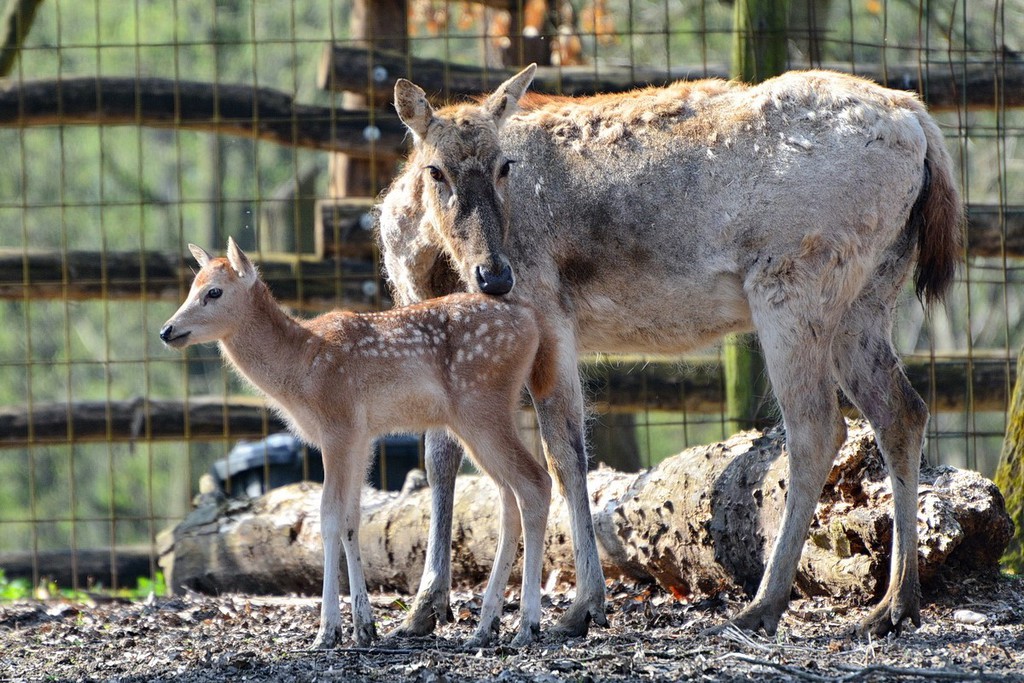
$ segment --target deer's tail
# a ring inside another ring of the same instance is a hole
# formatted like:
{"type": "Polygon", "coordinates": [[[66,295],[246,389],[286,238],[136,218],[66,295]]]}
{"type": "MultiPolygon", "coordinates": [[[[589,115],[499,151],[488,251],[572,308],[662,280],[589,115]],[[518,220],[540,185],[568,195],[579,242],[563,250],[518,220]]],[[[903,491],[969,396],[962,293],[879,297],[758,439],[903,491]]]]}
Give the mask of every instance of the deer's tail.
{"type": "Polygon", "coordinates": [[[953,173],[953,164],[944,142],[942,134],[935,122],[921,107],[917,116],[926,136],[927,148],[924,166],[924,183],[909,217],[910,227],[917,229],[918,255],[914,277],[915,291],[919,299],[929,305],[942,300],[952,284],[963,255],[964,209],[953,173]]]}

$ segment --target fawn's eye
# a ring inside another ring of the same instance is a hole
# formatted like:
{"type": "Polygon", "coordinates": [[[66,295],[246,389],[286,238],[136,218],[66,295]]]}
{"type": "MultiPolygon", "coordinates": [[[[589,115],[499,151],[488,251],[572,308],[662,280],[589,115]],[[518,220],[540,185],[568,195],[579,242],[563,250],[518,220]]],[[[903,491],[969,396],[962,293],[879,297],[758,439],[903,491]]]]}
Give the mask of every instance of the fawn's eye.
{"type": "Polygon", "coordinates": [[[498,177],[500,179],[506,178],[509,174],[511,169],[511,165],[516,162],[513,160],[506,160],[502,165],[499,170],[498,177]]]}
{"type": "Polygon", "coordinates": [[[217,299],[221,297],[223,293],[220,288],[212,288],[207,292],[206,297],[208,299],[217,299]]]}
{"type": "Polygon", "coordinates": [[[434,181],[444,183],[445,179],[443,172],[438,168],[434,166],[427,166],[427,168],[429,175],[434,181]]]}

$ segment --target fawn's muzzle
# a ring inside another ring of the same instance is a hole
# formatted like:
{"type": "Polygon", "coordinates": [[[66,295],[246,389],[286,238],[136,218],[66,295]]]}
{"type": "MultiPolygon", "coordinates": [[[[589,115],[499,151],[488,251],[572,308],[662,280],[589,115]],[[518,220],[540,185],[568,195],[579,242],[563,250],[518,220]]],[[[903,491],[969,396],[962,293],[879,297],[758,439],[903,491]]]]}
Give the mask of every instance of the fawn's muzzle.
{"type": "Polygon", "coordinates": [[[189,336],[190,332],[186,331],[177,335],[172,325],[168,324],[161,329],[159,335],[161,340],[166,344],[174,346],[183,341],[189,336]]]}

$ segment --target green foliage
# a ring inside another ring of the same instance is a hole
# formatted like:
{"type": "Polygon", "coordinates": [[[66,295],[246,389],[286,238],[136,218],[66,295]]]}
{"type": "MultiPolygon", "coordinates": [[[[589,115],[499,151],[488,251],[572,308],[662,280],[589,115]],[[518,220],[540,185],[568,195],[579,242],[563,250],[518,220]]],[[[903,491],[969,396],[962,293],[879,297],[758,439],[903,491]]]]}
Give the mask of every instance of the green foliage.
{"type": "MultiPolygon", "coordinates": [[[[123,588],[113,592],[104,591],[102,587],[96,587],[88,592],[59,587],[55,582],[48,582],[45,587],[45,591],[49,596],[73,601],[84,602],[90,600],[91,595],[108,593],[113,596],[133,600],[146,600],[150,595],[161,596],[168,595],[166,582],[162,573],[158,572],[153,580],[146,577],[139,577],[135,588],[123,588]]],[[[0,603],[26,599],[34,597],[34,592],[30,581],[25,578],[8,579],[3,569],[0,569],[0,603]]]]}
{"type": "Polygon", "coordinates": [[[151,594],[157,596],[165,596],[169,594],[165,579],[162,572],[158,572],[154,580],[144,577],[139,577],[136,588],[128,592],[125,596],[131,599],[147,599],[151,594]]]}
{"type": "Polygon", "coordinates": [[[0,568],[0,602],[6,602],[24,599],[32,596],[31,583],[25,578],[7,579],[4,571],[0,568]]]}

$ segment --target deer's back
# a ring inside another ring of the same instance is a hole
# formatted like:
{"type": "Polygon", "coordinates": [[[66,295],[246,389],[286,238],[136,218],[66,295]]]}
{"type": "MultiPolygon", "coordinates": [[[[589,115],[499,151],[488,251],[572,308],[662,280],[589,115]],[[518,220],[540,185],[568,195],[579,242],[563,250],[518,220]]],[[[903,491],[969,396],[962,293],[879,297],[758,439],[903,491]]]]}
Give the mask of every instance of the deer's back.
{"type": "Polygon", "coordinates": [[[503,150],[518,161],[511,177],[509,258],[518,266],[519,295],[527,300],[556,299],[576,317],[584,346],[589,349],[680,351],[707,343],[725,332],[750,328],[746,289],[767,259],[799,258],[811,244],[824,253],[843,253],[863,262],[848,285],[874,269],[898,237],[921,187],[926,142],[917,118],[924,110],[911,95],[886,89],[857,78],[826,72],[797,72],[754,87],[704,80],[620,95],[578,99],[539,98],[502,129],[503,150]],[[551,291],[549,271],[558,271],[558,291],[551,291]]]}

